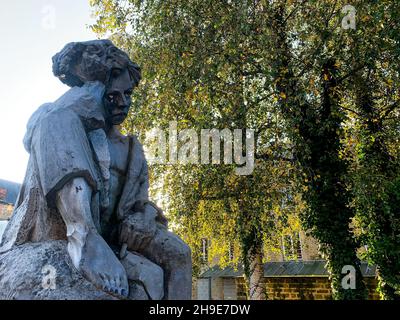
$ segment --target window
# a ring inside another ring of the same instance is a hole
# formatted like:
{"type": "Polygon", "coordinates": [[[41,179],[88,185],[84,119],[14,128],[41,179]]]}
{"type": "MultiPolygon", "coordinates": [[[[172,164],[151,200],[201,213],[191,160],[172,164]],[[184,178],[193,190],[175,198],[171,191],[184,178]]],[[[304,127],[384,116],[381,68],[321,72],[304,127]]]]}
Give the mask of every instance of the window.
{"type": "Polygon", "coordinates": [[[229,248],[229,253],[228,251],[229,257],[229,261],[233,261],[234,257],[234,244],[232,243],[230,243],[229,248]]]}
{"type": "Polygon", "coordinates": [[[208,253],[209,243],[208,239],[204,238],[202,238],[201,241],[202,241],[201,245],[202,255],[202,261],[205,263],[209,262],[208,261],[208,253]]]}
{"type": "Polygon", "coordinates": [[[282,236],[282,243],[281,248],[282,252],[283,260],[296,260],[294,259],[301,260],[302,258],[302,248],[301,244],[300,233],[295,233],[291,235],[282,236]]]}
{"type": "Polygon", "coordinates": [[[297,233],[296,242],[297,259],[300,260],[302,260],[302,254],[303,256],[302,248],[302,244],[301,240],[300,233],[297,233]]]}

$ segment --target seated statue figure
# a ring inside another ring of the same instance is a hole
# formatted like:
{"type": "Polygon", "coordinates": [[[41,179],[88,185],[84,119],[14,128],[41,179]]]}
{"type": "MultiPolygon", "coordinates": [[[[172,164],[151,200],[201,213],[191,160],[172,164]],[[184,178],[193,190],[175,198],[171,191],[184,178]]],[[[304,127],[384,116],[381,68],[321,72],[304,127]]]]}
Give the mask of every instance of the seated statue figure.
{"type": "Polygon", "coordinates": [[[95,40],[84,42],[69,43],[53,57],[53,74],[71,88],[55,102],[42,105],[30,118],[23,144],[30,155],[26,175],[13,214],[4,233],[0,247],[0,298],[23,299],[127,299],[191,299],[191,255],[189,247],[176,235],[168,231],[166,218],[158,207],[149,200],[148,192],[149,184],[148,169],[142,146],[135,136],[126,136],[120,133],[119,126],[126,118],[130,107],[132,90],[138,85],[141,77],[140,68],[109,40],[95,40]],[[51,286],[45,285],[50,275],[54,278],[51,286]]]}

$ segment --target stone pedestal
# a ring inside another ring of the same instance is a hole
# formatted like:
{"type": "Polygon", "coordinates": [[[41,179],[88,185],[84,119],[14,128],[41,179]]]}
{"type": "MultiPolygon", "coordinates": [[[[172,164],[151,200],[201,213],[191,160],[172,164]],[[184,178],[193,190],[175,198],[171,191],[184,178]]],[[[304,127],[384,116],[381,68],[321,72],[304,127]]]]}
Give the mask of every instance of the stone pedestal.
{"type": "MultiPolygon", "coordinates": [[[[66,249],[67,241],[48,241],[37,243],[26,243],[15,248],[0,255],[0,299],[7,299],[30,300],[34,299],[45,300],[113,300],[122,299],[122,297],[108,294],[103,291],[98,289],[83,277],[79,273],[73,266],[66,249]]],[[[146,292],[140,284],[132,282],[130,285],[130,292],[129,299],[144,300],[148,299],[146,292]]]]}

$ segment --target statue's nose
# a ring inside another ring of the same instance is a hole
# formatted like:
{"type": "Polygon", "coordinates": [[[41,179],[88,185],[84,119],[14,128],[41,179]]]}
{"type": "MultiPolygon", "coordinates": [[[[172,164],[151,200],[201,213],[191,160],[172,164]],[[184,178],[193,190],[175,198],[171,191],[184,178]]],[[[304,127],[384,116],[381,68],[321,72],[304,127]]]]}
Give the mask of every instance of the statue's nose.
{"type": "Polygon", "coordinates": [[[123,97],[119,97],[114,107],[116,110],[114,112],[126,111],[127,107],[128,109],[128,104],[125,98],[123,97]]]}
{"type": "Polygon", "coordinates": [[[125,96],[123,94],[119,100],[118,107],[123,110],[124,109],[128,108],[129,106],[129,104],[125,96]]]}

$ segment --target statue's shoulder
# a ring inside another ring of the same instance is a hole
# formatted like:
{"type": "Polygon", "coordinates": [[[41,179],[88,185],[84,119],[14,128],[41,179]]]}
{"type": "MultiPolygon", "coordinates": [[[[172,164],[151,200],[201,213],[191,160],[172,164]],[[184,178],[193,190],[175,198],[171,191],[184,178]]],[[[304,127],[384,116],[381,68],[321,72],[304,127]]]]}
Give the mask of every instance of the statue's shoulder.
{"type": "Polygon", "coordinates": [[[64,130],[70,130],[72,125],[80,125],[83,121],[95,127],[104,127],[104,118],[97,100],[84,88],[75,87],[70,89],[54,102],[43,104],[32,114],[27,123],[27,130],[24,139],[24,146],[27,151],[30,152],[32,139],[39,125],[47,130],[53,129],[60,132],[64,130]]]}
{"type": "Polygon", "coordinates": [[[54,103],[45,103],[40,106],[31,116],[28,121],[26,126],[27,130],[23,141],[25,149],[29,152],[30,152],[30,145],[33,133],[38,124],[52,112],[53,112],[55,107],[54,103]]]}
{"type": "Polygon", "coordinates": [[[74,87],[70,89],[55,102],[57,109],[67,109],[72,111],[79,115],[80,118],[101,123],[100,126],[104,125],[104,121],[102,101],[102,97],[104,90],[104,86],[100,83],[97,82],[93,83],[88,83],[81,87],[74,87]]]}
{"type": "Polygon", "coordinates": [[[62,105],[56,101],[51,103],[46,103],[40,106],[31,116],[28,121],[27,126],[27,132],[34,130],[37,125],[44,121],[54,121],[58,118],[61,120],[65,118],[68,113],[72,116],[77,115],[75,111],[72,109],[67,108],[63,108],[64,105],[62,105]]]}
{"type": "Polygon", "coordinates": [[[45,103],[40,106],[37,109],[31,116],[28,121],[27,126],[28,131],[31,128],[35,127],[38,122],[40,122],[40,120],[54,109],[54,103],[45,103]]]}

